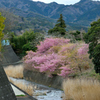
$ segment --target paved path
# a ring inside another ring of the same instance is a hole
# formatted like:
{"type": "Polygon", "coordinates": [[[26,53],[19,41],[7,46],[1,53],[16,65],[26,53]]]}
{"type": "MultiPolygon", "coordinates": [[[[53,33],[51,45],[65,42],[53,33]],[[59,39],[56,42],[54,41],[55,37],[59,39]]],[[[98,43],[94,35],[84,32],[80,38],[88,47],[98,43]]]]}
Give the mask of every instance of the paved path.
{"type": "Polygon", "coordinates": [[[17,88],[12,85],[11,85],[13,90],[16,96],[17,95],[26,95],[21,91],[17,89],[17,88]]]}
{"type": "MultiPolygon", "coordinates": [[[[17,97],[17,95],[25,95],[26,94],[19,90],[15,87],[13,85],[11,85],[13,90],[17,98],[17,100],[32,100],[32,99],[29,98],[29,97],[26,96],[25,97],[23,96],[23,97],[17,97]]],[[[34,99],[33,100],[34,100],[34,99]]]]}
{"type": "MultiPolygon", "coordinates": [[[[14,92],[16,96],[19,95],[26,95],[21,91],[17,89],[17,88],[12,85],[11,85],[14,92]]],[[[29,99],[29,98],[25,96],[26,97],[22,96],[24,97],[17,97],[17,100],[31,100],[33,99],[29,99]]]]}

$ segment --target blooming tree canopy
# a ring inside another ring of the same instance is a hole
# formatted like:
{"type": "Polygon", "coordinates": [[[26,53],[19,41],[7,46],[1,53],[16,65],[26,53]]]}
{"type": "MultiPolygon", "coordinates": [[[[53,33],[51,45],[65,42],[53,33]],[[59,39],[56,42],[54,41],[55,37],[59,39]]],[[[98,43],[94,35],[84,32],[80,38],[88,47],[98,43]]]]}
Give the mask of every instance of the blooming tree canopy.
{"type": "Polygon", "coordinates": [[[34,71],[37,71],[35,70],[45,73],[47,73],[49,77],[50,76],[54,74],[56,74],[60,76],[66,77],[70,74],[75,73],[78,68],[81,72],[83,68],[84,69],[90,68],[89,67],[89,60],[87,52],[88,50],[88,46],[87,44],[83,44],[77,45],[79,44],[74,44],[70,43],[70,40],[69,39],[57,38],[47,38],[43,41],[39,43],[41,44],[37,46],[37,52],[29,51],[28,51],[26,56],[24,57],[24,61],[26,65],[26,67],[24,68],[30,69],[34,71]],[[85,60],[85,64],[84,62],[85,60]]]}

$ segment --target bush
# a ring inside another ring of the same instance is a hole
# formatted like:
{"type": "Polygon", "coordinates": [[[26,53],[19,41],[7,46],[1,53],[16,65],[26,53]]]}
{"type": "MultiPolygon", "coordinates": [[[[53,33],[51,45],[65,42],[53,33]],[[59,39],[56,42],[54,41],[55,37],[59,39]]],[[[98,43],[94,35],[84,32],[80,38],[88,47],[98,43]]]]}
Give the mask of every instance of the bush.
{"type": "Polygon", "coordinates": [[[37,44],[40,44],[38,43],[44,39],[44,36],[42,34],[38,33],[34,33],[33,31],[28,31],[30,32],[26,31],[26,32],[19,36],[15,36],[15,35],[11,33],[10,36],[10,42],[13,48],[17,54],[23,54],[21,53],[26,54],[26,51],[33,50],[31,51],[36,51],[37,47],[36,48],[37,44]]]}
{"type": "Polygon", "coordinates": [[[60,38],[62,39],[58,38],[47,38],[43,41],[45,42],[40,42],[40,45],[37,46],[38,50],[38,52],[43,53],[44,53],[52,47],[54,46],[58,46],[56,45],[60,46],[60,45],[69,43],[71,41],[68,39],[64,39],[60,38]]]}
{"type": "Polygon", "coordinates": [[[69,39],[57,38],[48,38],[46,39],[42,42],[39,43],[41,44],[36,47],[38,48],[36,52],[28,51],[26,57],[25,55],[24,60],[26,67],[24,68],[32,70],[39,70],[40,72],[44,72],[48,74],[50,77],[53,74],[58,74],[60,76],[66,77],[70,74],[78,72],[82,72],[82,70],[85,70],[89,68],[90,66],[91,61],[90,61],[88,57],[90,56],[87,53],[88,49],[88,45],[83,43],[79,44],[75,44],[69,43],[70,41],[69,39]]]}

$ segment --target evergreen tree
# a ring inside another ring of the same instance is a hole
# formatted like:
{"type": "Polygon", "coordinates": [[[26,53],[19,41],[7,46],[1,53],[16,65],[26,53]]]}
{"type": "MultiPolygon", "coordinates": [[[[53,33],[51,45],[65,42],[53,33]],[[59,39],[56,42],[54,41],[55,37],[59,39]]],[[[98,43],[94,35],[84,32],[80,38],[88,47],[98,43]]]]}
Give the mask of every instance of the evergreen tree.
{"type": "MultiPolygon", "coordinates": [[[[48,31],[49,34],[53,34],[53,33],[59,33],[60,35],[65,35],[66,30],[65,29],[66,27],[65,21],[63,20],[63,17],[62,14],[60,14],[60,18],[57,20],[57,23],[53,29],[51,29],[48,31]]],[[[55,36],[56,34],[54,34],[55,36]]],[[[57,35],[58,35],[58,34],[57,35]]]]}
{"type": "Polygon", "coordinates": [[[54,26],[57,27],[66,28],[65,21],[64,22],[62,14],[60,14],[60,18],[57,20],[57,24],[54,26]]]}
{"type": "Polygon", "coordinates": [[[98,20],[92,23],[91,26],[91,27],[86,34],[84,38],[86,43],[90,44],[89,45],[89,48],[90,60],[91,58],[94,64],[94,68],[96,72],[96,73],[100,73],[100,19],[98,19],[98,20]]]}

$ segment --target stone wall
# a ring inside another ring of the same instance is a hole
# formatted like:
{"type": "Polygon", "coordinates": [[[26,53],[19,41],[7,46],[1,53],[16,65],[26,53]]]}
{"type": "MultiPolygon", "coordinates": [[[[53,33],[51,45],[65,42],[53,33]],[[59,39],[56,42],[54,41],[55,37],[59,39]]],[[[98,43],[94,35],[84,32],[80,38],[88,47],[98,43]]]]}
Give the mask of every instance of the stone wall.
{"type": "Polygon", "coordinates": [[[51,78],[46,75],[48,74],[37,72],[34,71],[33,73],[33,71],[24,69],[24,78],[27,80],[32,81],[36,83],[44,85],[58,89],[62,89],[62,86],[63,78],[59,76],[54,76],[51,78]]]}

